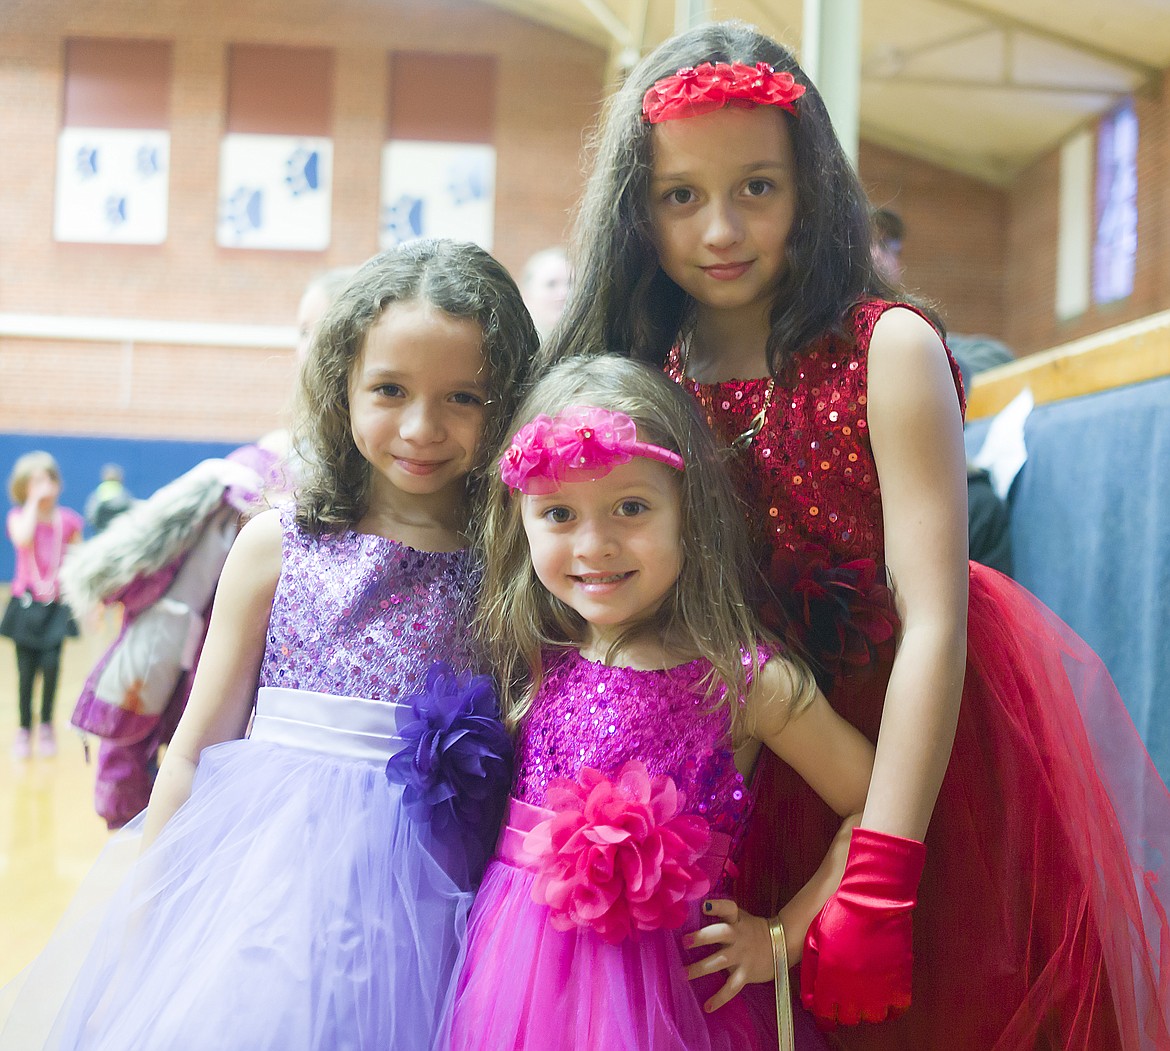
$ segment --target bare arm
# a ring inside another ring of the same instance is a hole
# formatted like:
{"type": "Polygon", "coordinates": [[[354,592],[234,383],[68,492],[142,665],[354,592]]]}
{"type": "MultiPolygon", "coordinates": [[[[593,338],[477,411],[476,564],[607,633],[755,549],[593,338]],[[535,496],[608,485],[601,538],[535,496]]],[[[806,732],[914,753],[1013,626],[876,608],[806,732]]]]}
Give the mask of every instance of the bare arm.
{"type": "MultiPolygon", "coordinates": [[[[794,716],[789,715],[796,677],[788,662],[775,658],[760,669],[748,700],[756,737],[797,772],[845,820],[818,871],[781,910],[778,917],[785,931],[789,967],[799,961],[808,927],[839,884],[846,860],[851,829],[859,822],[869,786],[874,759],[873,745],[854,727],[838,715],[818,689],[811,703],[794,716]]],[[[714,945],[718,950],[688,968],[689,978],[727,969],[728,981],[704,1006],[711,1012],[730,1000],[746,983],[772,981],[774,973],[768,920],[741,911],[733,901],[708,902],[706,913],[725,922],[712,924],[689,936],[689,946],[714,945]]]]}
{"type": "Polygon", "coordinates": [[[887,690],[871,784],[861,825],[878,831],[922,841],[950,756],[958,715],[965,665],[968,568],[965,463],[960,412],[950,368],[936,333],[922,318],[910,311],[892,308],[877,322],[870,345],[868,418],[883,500],[886,560],[892,579],[902,629],[887,690]]]}
{"type": "Polygon", "coordinates": [[[773,659],[762,669],[753,694],[756,717],[756,734],[767,747],[796,771],[844,821],[821,865],[811,879],[780,909],[779,918],[786,930],[789,965],[798,963],[806,932],[819,911],[838,886],[847,856],[850,830],[859,823],[870,787],[875,748],[860,732],[837,713],[819,690],[810,705],[792,718],[788,718],[788,700],[792,692],[792,674],[786,661],[773,659]]]}
{"type": "Polygon", "coordinates": [[[278,511],[266,511],[244,526],[232,547],[220,578],[206,639],[186,709],[163,760],[151,796],[145,821],[143,849],[150,845],[168,820],[189,797],[199,756],[206,746],[243,737],[253,702],[281,560],[281,528],[278,511]]]}

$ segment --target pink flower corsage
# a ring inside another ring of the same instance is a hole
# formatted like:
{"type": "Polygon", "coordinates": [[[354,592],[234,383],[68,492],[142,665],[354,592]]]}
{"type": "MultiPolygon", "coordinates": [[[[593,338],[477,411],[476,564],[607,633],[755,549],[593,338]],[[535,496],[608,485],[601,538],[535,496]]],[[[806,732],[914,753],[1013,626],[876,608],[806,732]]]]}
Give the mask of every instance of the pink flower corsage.
{"type": "Polygon", "coordinates": [[[595,770],[583,767],[576,781],[561,778],[550,782],[545,804],[555,815],[535,826],[524,839],[524,850],[537,874],[532,891],[533,900],[550,908],[553,927],[564,932],[575,927],[594,929],[607,943],[616,944],[638,931],[679,928],[686,919],[689,904],[705,896],[711,881],[699,863],[711,843],[710,827],[702,817],[680,813],[686,799],[669,776],[651,777],[642,761],[628,761],[612,780],[595,770]]]}

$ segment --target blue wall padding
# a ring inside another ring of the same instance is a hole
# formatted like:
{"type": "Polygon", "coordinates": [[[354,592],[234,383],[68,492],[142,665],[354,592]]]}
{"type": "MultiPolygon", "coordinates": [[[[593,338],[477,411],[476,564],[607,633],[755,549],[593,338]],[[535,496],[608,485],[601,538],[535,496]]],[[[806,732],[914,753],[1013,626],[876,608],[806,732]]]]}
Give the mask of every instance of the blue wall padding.
{"type": "MultiPolygon", "coordinates": [[[[81,512],[88,494],[99,484],[101,467],[110,462],[121,465],[125,473],[125,483],[134,495],[140,498],[148,496],[204,459],[224,456],[243,443],[180,441],[0,433],[0,470],[4,485],[2,506],[7,510],[11,505],[7,492],[7,480],[15,460],[26,452],[41,450],[49,452],[60,464],[64,489],[60,502],[81,512]]],[[[5,532],[0,548],[0,581],[11,581],[14,565],[14,552],[5,532]]],[[[6,601],[6,593],[0,593],[0,602],[6,601]]]]}
{"type": "MultiPolygon", "coordinates": [[[[1024,430],[1029,458],[1010,492],[1012,543],[1016,578],[1078,632],[1104,660],[1162,777],[1170,782],[1170,486],[1165,482],[1170,458],[1170,377],[1034,408],[1024,430]]],[[[979,449],[988,423],[979,420],[967,428],[968,454],[979,449]]]]}

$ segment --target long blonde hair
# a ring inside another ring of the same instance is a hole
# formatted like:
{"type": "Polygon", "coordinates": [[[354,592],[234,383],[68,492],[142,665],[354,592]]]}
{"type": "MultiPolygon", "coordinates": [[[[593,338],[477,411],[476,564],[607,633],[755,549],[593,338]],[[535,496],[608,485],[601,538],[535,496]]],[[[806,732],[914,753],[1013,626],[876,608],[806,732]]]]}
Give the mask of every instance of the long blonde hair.
{"type": "MultiPolygon", "coordinates": [[[[507,431],[510,435],[541,413],[554,416],[571,405],[588,405],[626,413],[636,424],[639,439],[678,452],[686,463],[680,479],[682,565],[677,583],[654,616],[613,643],[616,650],[634,634],[653,631],[677,649],[708,660],[712,670],[707,682],[709,696],[728,705],[733,738],[744,730],[741,700],[747,691],[748,668],[755,674],[757,646],[765,637],[745,599],[743,583],[752,568],[743,509],[733,491],[725,460],[692,398],[660,372],[624,357],[585,355],[567,358],[544,374],[525,398],[507,431]]],[[[521,520],[521,500],[493,470],[488,475],[485,512],[476,524],[476,541],[485,561],[476,628],[481,645],[500,682],[503,714],[510,728],[515,728],[527,713],[544,677],[544,650],[578,646],[584,637],[585,622],[577,613],[546,590],[535,574],[521,520]]],[[[496,456],[502,455],[511,438],[502,444],[496,456]]]]}

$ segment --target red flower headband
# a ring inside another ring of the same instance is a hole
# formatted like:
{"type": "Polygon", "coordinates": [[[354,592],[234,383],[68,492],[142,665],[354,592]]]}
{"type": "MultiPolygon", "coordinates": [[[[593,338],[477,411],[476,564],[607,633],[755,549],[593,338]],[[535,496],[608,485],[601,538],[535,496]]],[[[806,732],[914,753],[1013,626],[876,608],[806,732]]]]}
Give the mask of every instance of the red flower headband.
{"type": "Polygon", "coordinates": [[[604,477],[616,466],[629,462],[636,456],[652,459],[678,470],[684,470],[684,461],[678,453],[637,439],[635,422],[623,413],[591,406],[570,406],[554,418],[541,413],[516,433],[500,461],[501,479],[511,488],[529,495],[543,495],[555,492],[566,482],[591,481],[604,477]]]}
{"type": "Polygon", "coordinates": [[[771,65],[762,62],[752,66],[742,63],[706,63],[693,67],[685,67],[655,83],[643,97],[643,120],[650,124],[704,114],[729,106],[746,108],[756,105],[774,105],[796,115],[794,104],[805,92],[806,88],[796,82],[790,73],[777,73],[771,65]]]}

